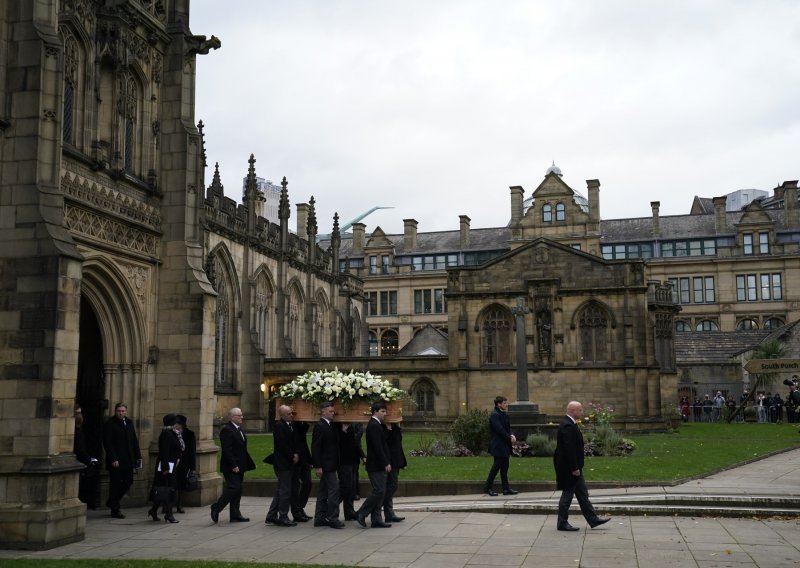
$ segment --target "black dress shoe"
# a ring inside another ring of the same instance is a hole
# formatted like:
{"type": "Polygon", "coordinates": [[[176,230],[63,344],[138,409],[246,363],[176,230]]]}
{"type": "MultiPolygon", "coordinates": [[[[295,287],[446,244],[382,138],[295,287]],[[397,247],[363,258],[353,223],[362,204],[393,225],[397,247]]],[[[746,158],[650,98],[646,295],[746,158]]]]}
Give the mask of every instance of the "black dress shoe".
{"type": "Polygon", "coordinates": [[[287,518],[283,519],[278,519],[276,520],[272,523],[278,526],[288,527],[292,527],[297,525],[297,523],[287,518]]]}
{"type": "Polygon", "coordinates": [[[321,519],[319,520],[314,520],[313,526],[316,527],[330,526],[330,521],[327,519],[321,519]]]}
{"type": "Polygon", "coordinates": [[[362,528],[366,528],[366,523],[365,518],[361,513],[357,513],[356,515],[356,519],[355,519],[362,528]]]}
{"type": "Polygon", "coordinates": [[[390,528],[392,525],[388,523],[380,522],[375,522],[371,523],[371,528],[390,528]]]}
{"type": "Polygon", "coordinates": [[[335,529],[341,529],[345,528],[345,524],[341,521],[337,519],[330,521],[329,527],[335,529]]]}
{"type": "Polygon", "coordinates": [[[210,508],[210,514],[211,518],[214,523],[217,523],[219,519],[219,512],[216,506],[216,504],[212,504],[210,508]]]}
{"type": "Polygon", "coordinates": [[[297,515],[299,516],[294,516],[293,519],[296,522],[307,522],[311,520],[312,518],[306,515],[297,515]]]}
{"type": "Polygon", "coordinates": [[[110,516],[113,518],[122,519],[126,518],[125,517],[125,515],[120,511],[116,510],[118,511],[112,511],[110,516]]]}
{"type": "Polygon", "coordinates": [[[558,525],[557,529],[560,531],[579,531],[580,529],[571,525],[568,523],[565,523],[558,525]]]}
{"type": "Polygon", "coordinates": [[[391,522],[392,523],[401,522],[406,518],[404,517],[396,516],[396,515],[394,516],[386,517],[386,519],[385,519],[387,523],[391,522]]]}
{"type": "Polygon", "coordinates": [[[491,497],[498,496],[498,493],[496,492],[492,489],[488,489],[484,491],[484,493],[491,497]]]}
{"type": "Polygon", "coordinates": [[[268,517],[270,516],[266,517],[265,522],[267,524],[277,524],[278,522],[278,518],[274,517],[268,517]]]}
{"type": "Polygon", "coordinates": [[[514,495],[518,494],[518,491],[509,488],[503,490],[503,495],[514,495]]]}
{"type": "Polygon", "coordinates": [[[612,519],[608,518],[598,517],[591,523],[590,524],[591,528],[595,528],[610,521],[612,519]]]}
{"type": "Polygon", "coordinates": [[[241,516],[239,517],[235,517],[230,519],[230,522],[250,522],[250,519],[246,517],[241,516]]]}

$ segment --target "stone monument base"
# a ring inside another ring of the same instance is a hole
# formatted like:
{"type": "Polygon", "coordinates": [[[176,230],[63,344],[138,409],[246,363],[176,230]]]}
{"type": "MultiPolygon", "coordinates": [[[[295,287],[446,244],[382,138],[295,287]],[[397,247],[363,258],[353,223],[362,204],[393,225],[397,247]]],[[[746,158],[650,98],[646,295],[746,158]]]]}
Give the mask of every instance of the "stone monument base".
{"type": "Polygon", "coordinates": [[[519,401],[508,404],[508,414],[513,432],[519,441],[524,441],[529,434],[542,431],[547,421],[547,416],[540,413],[538,405],[529,401],[519,401]]]}

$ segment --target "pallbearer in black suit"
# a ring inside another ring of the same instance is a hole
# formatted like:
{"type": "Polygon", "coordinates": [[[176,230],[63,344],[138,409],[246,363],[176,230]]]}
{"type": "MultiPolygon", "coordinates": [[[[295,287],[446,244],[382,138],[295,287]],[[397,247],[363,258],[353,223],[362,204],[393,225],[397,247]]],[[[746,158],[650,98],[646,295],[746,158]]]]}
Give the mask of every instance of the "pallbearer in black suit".
{"type": "Polygon", "coordinates": [[[311,489],[311,473],[312,461],[307,439],[309,424],[305,422],[292,421],[292,427],[294,432],[296,447],[299,457],[298,461],[293,468],[291,496],[291,502],[290,506],[294,522],[308,522],[313,518],[308,516],[304,509],[309,500],[311,489]]]}
{"type": "Polygon", "coordinates": [[[340,464],[338,472],[340,491],[340,500],[343,506],[344,520],[356,520],[356,513],[354,507],[354,502],[356,491],[354,470],[365,457],[362,448],[356,440],[353,424],[349,423],[337,423],[337,432],[339,436],[340,454],[340,464]]]}
{"type": "Polygon", "coordinates": [[[402,443],[402,431],[399,424],[391,424],[384,422],[384,426],[386,429],[387,442],[390,454],[391,470],[387,476],[387,481],[386,492],[383,504],[384,518],[386,523],[401,522],[406,518],[399,516],[395,513],[393,506],[393,498],[398,488],[400,470],[407,466],[407,462],[402,443]]]}
{"type": "Polygon", "coordinates": [[[108,420],[103,431],[103,444],[106,455],[106,467],[109,472],[109,495],[107,504],[111,510],[111,516],[115,518],[126,518],[120,509],[120,501],[133,483],[133,470],[142,468],[142,459],[138,440],[135,429],[131,420],[127,418],[127,405],[121,401],[115,405],[115,415],[108,420]]]}
{"type": "Polygon", "coordinates": [[[278,408],[280,420],[276,422],[273,434],[274,443],[273,466],[278,481],[276,493],[269,508],[265,522],[287,527],[295,526],[297,523],[289,519],[288,515],[290,504],[293,473],[294,467],[299,462],[299,454],[297,450],[295,437],[292,425],[292,411],[289,406],[283,405],[278,408]]]}
{"type": "Polygon", "coordinates": [[[344,524],[339,518],[339,484],[337,474],[340,462],[339,436],[332,421],[334,414],[333,402],[323,402],[320,407],[320,421],[316,424],[312,433],[312,460],[319,481],[314,519],[314,526],[329,526],[336,529],[344,528],[344,524]]]}
{"type": "Polygon", "coordinates": [[[243,414],[240,408],[232,408],[228,414],[229,422],[223,426],[220,432],[221,456],[221,470],[225,479],[225,483],[222,494],[217,502],[211,505],[211,518],[213,522],[217,522],[221,511],[230,503],[230,522],[248,522],[249,518],[243,516],[240,511],[240,504],[245,471],[255,470],[255,465],[247,450],[247,437],[242,427],[243,414]]]}
{"type": "Polygon", "coordinates": [[[557,488],[563,490],[559,503],[557,529],[563,531],[575,531],[580,530],[568,523],[568,515],[573,496],[577,497],[580,508],[586,520],[593,529],[611,520],[597,515],[589,499],[588,490],[583,476],[584,458],[584,441],[577,422],[583,416],[583,409],[580,402],[572,401],[567,405],[566,415],[559,425],[557,435],[557,446],[554,460],[557,482],[557,488]]]}
{"type": "Polygon", "coordinates": [[[392,471],[390,451],[388,446],[386,432],[383,423],[386,413],[386,404],[382,402],[375,402],[371,406],[372,416],[367,426],[365,434],[367,445],[366,469],[369,476],[371,487],[370,495],[366,498],[356,513],[356,520],[362,527],[366,528],[366,516],[371,516],[371,527],[376,528],[387,528],[392,526],[382,520],[381,513],[386,493],[387,477],[392,471]]]}

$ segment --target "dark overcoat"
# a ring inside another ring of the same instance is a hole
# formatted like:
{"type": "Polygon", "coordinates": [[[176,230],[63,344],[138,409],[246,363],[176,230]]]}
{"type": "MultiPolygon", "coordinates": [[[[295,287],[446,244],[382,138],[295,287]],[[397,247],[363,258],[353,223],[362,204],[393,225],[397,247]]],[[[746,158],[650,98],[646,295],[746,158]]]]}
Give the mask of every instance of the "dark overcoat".
{"type": "Polygon", "coordinates": [[[276,424],[273,432],[274,448],[274,461],[273,466],[276,471],[285,471],[290,470],[294,466],[293,459],[294,454],[298,453],[296,447],[297,441],[292,427],[285,421],[279,420],[276,424]]]}
{"type": "Polygon", "coordinates": [[[369,472],[377,472],[384,471],[387,465],[391,465],[391,459],[386,434],[387,430],[377,419],[371,418],[366,428],[365,435],[367,448],[366,469],[369,472]]]}
{"type": "Polygon", "coordinates": [[[234,468],[239,467],[239,473],[254,470],[256,466],[247,450],[247,436],[243,429],[238,429],[233,423],[229,422],[222,427],[220,431],[221,459],[220,468],[223,474],[232,474],[234,468]]]}
{"type": "Polygon", "coordinates": [[[561,490],[573,488],[578,478],[571,473],[576,470],[582,470],[584,466],[584,441],[580,429],[569,416],[565,416],[560,423],[557,432],[557,445],[554,457],[554,465],[556,473],[557,488],[561,490]]]}
{"type": "Polygon", "coordinates": [[[324,418],[320,418],[319,422],[316,424],[312,433],[312,443],[311,450],[313,466],[318,469],[320,468],[325,472],[335,472],[339,469],[340,461],[339,438],[334,422],[328,423],[324,418]]]}
{"type": "Polygon", "coordinates": [[[490,416],[490,431],[489,452],[492,456],[499,457],[510,457],[512,448],[511,436],[512,434],[510,420],[507,413],[496,407],[490,416]]]}

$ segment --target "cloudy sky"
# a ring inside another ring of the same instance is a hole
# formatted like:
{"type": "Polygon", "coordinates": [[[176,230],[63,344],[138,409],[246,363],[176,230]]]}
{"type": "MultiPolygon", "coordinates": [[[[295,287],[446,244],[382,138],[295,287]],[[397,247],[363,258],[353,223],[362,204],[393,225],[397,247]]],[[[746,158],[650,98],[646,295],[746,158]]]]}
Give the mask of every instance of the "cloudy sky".
{"type": "Polygon", "coordinates": [[[604,219],[650,215],[650,201],[661,201],[661,215],[688,213],[694,195],[710,197],[745,188],[771,190],[783,181],[800,178],[800,2],[767,0],[627,0],[491,0],[281,0],[193,0],[191,20],[192,33],[220,37],[223,48],[197,58],[197,118],[204,120],[209,163],[207,186],[218,161],[226,194],[239,202],[249,154],[255,154],[257,175],[277,182],[286,175],[294,219],[294,205],[315,196],[320,233],[329,232],[334,211],[344,224],[374,206],[394,207],[364,218],[368,232],[378,225],[389,233],[402,232],[404,217],[417,219],[420,231],[458,229],[458,215],[469,215],[473,228],[504,226],[510,217],[509,185],[523,185],[527,197],[538,185],[552,160],[562,169],[564,182],[585,194],[585,179],[601,181],[601,215],[604,219]]]}

